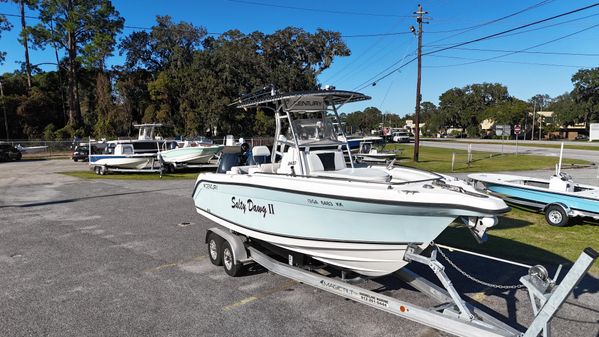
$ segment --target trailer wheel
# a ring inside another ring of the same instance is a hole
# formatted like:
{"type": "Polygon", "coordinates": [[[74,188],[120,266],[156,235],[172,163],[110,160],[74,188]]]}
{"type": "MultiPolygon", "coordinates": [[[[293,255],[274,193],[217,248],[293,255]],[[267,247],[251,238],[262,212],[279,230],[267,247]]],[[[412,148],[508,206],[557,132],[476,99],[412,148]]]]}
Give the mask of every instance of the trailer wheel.
{"type": "Polygon", "coordinates": [[[223,264],[222,257],[222,251],[223,253],[222,246],[224,241],[221,237],[214,233],[210,233],[208,237],[208,249],[210,261],[213,265],[217,266],[221,266],[223,264]]]}
{"type": "Polygon", "coordinates": [[[235,261],[233,251],[230,245],[227,241],[224,241],[222,247],[222,261],[225,272],[230,276],[235,277],[240,276],[242,272],[242,265],[237,261],[235,261]]]}
{"type": "Polygon", "coordinates": [[[545,211],[545,217],[548,224],[552,226],[561,227],[566,226],[569,220],[569,218],[564,208],[561,205],[553,204],[547,207],[545,211]]]}
{"type": "Polygon", "coordinates": [[[100,169],[100,175],[104,175],[107,173],[107,169],[106,166],[101,166],[100,169]]]}
{"type": "Polygon", "coordinates": [[[101,169],[99,166],[95,166],[94,169],[94,171],[96,175],[100,175],[101,169]]]}

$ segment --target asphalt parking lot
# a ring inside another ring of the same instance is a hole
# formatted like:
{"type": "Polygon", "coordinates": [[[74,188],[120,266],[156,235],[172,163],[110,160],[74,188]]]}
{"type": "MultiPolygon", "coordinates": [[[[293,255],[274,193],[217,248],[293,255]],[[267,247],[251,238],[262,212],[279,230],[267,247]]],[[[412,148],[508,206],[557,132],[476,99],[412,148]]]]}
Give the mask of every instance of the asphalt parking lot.
{"type": "MultiPolygon", "coordinates": [[[[0,163],[0,336],[447,336],[429,328],[255,268],[245,276],[230,279],[221,268],[211,265],[203,242],[205,230],[214,224],[202,218],[195,212],[190,195],[193,188],[192,180],[132,181],[110,180],[81,180],[54,172],[86,168],[85,164],[62,160],[0,163]]],[[[588,275],[553,320],[554,336],[599,336],[599,280],[588,275]]],[[[452,271],[448,270],[457,288],[468,298],[491,308],[492,313],[511,316],[510,323],[520,327],[531,322],[532,315],[526,291],[499,291],[474,285],[452,271]]],[[[480,277],[498,282],[513,283],[526,271],[454,254],[454,258],[480,277]]],[[[429,306],[434,303],[391,277],[368,281],[363,286],[423,306],[429,306]]],[[[556,266],[549,266],[551,275],[556,266]]]]}

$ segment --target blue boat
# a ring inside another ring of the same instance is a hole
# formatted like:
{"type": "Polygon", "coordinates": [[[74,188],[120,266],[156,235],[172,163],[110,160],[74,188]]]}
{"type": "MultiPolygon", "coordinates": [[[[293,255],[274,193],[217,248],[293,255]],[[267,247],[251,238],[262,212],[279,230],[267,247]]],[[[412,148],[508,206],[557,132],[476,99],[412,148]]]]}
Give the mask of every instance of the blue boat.
{"type": "Polygon", "coordinates": [[[491,194],[502,198],[510,203],[544,212],[547,222],[554,226],[566,226],[572,217],[589,217],[599,220],[599,187],[574,183],[571,176],[562,172],[551,176],[550,180],[515,175],[495,174],[482,173],[468,175],[478,189],[484,189],[491,194]]]}

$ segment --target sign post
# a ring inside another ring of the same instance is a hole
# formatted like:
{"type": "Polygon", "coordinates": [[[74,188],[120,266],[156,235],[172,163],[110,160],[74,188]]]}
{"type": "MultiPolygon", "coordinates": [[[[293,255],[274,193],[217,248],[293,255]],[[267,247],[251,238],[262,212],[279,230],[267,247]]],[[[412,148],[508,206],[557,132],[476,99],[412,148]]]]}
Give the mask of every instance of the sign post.
{"type": "Polygon", "coordinates": [[[518,154],[518,141],[519,135],[521,132],[521,126],[520,124],[516,124],[514,127],[514,131],[516,138],[516,157],[518,154]]]}

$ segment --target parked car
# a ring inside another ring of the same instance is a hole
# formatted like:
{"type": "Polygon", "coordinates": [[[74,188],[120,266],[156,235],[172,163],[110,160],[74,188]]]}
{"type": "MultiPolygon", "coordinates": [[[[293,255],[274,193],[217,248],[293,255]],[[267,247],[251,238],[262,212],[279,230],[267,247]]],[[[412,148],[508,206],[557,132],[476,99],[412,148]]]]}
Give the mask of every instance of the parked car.
{"type": "MultiPolygon", "coordinates": [[[[86,161],[88,160],[89,152],[89,146],[80,145],[76,146],[72,154],[72,160],[76,162],[80,160],[82,161],[86,161]]],[[[95,146],[92,146],[92,154],[96,154],[100,152],[95,146]]]]}
{"type": "Polygon", "coordinates": [[[393,142],[400,143],[406,143],[410,142],[410,134],[406,131],[397,131],[393,133],[393,139],[392,137],[393,142]]]}
{"type": "Polygon", "coordinates": [[[17,161],[21,160],[22,156],[21,152],[16,148],[10,144],[8,143],[0,143],[0,161],[8,161],[17,160],[17,161]]]}

